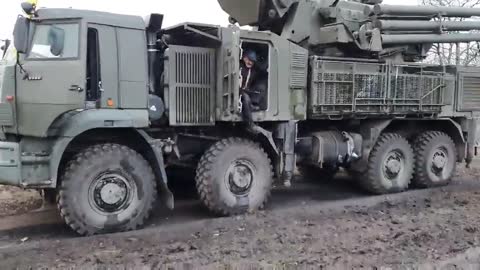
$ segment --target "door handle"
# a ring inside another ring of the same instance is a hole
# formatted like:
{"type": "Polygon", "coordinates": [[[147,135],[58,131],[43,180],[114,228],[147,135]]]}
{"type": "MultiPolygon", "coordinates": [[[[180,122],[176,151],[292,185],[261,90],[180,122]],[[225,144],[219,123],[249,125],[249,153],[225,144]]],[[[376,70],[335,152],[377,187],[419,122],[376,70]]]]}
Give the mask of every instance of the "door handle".
{"type": "Polygon", "coordinates": [[[73,91],[78,92],[80,93],[84,91],[84,89],[78,85],[71,85],[69,89],[69,91],[73,91]]]}

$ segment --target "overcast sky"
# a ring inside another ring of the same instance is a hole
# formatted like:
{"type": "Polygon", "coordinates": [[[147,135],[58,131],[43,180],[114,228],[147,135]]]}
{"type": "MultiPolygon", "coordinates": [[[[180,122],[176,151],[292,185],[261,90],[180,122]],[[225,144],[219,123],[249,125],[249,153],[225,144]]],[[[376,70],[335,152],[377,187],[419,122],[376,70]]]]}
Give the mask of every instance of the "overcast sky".
{"type": "MultiPolygon", "coordinates": [[[[108,0],[39,0],[39,7],[46,7],[54,8],[63,7],[70,7],[80,9],[89,9],[119,13],[144,16],[150,13],[160,13],[165,14],[165,25],[168,26],[178,23],[185,22],[196,22],[226,25],[228,17],[220,8],[216,0],[118,0],[114,1],[108,0]]],[[[1,0],[0,13],[0,38],[10,37],[17,14],[22,12],[20,6],[21,0],[1,0]]],[[[415,5],[418,0],[385,0],[384,3],[395,4],[404,4],[415,5]]]]}

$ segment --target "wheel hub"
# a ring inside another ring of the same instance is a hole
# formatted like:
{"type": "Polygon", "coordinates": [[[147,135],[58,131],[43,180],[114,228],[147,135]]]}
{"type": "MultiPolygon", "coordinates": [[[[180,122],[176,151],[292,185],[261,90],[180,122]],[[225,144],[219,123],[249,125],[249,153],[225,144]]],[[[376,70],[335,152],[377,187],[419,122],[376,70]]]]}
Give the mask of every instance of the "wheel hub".
{"type": "Polygon", "coordinates": [[[107,184],[101,188],[100,193],[101,199],[106,203],[112,205],[117,203],[125,198],[126,194],[126,190],[124,186],[117,185],[116,183],[109,183],[107,184]]]}
{"type": "Polygon", "coordinates": [[[389,173],[393,174],[397,174],[399,173],[401,169],[401,165],[399,161],[397,160],[389,160],[387,163],[387,169],[389,173]]]}
{"type": "Polygon", "coordinates": [[[384,171],[387,177],[391,180],[392,180],[398,176],[402,170],[403,166],[403,159],[401,154],[395,151],[389,153],[386,158],[384,164],[384,171]]]}
{"type": "Polygon", "coordinates": [[[121,175],[116,173],[110,173],[99,176],[93,183],[93,187],[92,194],[94,205],[100,210],[104,212],[112,213],[121,210],[126,204],[130,195],[131,186],[127,179],[121,175]]]}
{"type": "Polygon", "coordinates": [[[233,193],[237,195],[242,195],[248,192],[253,182],[254,174],[254,168],[252,164],[247,161],[241,160],[235,162],[231,164],[226,174],[228,186],[233,193]]]}
{"type": "Polygon", "coordinates": [[[443,151],[443,150],[439,149],[434,153],[433,158],[433,167],[438,170],[442,170],[446,167],[448,158],[447,154],[443,151]]]}

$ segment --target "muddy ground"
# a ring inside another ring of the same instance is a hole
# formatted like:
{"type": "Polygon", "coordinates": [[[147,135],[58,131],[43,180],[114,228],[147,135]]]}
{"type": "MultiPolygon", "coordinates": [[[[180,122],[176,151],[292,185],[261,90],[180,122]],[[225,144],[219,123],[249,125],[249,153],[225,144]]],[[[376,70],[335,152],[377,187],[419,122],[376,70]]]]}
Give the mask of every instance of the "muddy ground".
{"type": "MultiPolygon", "coordinates": [[[[21,207],[1,207],[0,220],[0,269],[60,268],[105,269],[122,268],[135,269],[166,268],[171,265],[176,269],[254,269],[261,267],[283,269],[316,269],[320,266],[337,269],[383,267],[398,269],[413,267],[428,269],[434,266],[457,266],[461,269],[479,269],[480,262],[480,181],[477,181],[478,170],[468,171],[462,170],[450,187],[427,190],[413,190],[402,194],[372,197],[358,190],[353,179],[340,179],[332,183],[300,183],[293,189],[277,189],[271,202],[265,211],[250,215],[228,218],[213,218],[192,198],[183,199],[178,204],[180,208],[173,212],[157,211],[147,228],[134,232],[84,238],[75,237],[58,219],[46,225],[36,226],[35,222],[46,218],[28,213],[21,215],[21,209],[30,209],[31,205],[38,204],[38,197],[32,193],[32,201],[21,207]],[[16,216],[5,216],[9,213],[16,216]]],[[[2,204],[12,204],[5,200],[0,200],[2,204]]]]}
{"type": "Polygon", "coordinates": [[[38,208],[42,206],[42,200],[39,192],[32,190],[24,190],[19,188],[0,185],[0,217],[22,214],[38,208]]]}

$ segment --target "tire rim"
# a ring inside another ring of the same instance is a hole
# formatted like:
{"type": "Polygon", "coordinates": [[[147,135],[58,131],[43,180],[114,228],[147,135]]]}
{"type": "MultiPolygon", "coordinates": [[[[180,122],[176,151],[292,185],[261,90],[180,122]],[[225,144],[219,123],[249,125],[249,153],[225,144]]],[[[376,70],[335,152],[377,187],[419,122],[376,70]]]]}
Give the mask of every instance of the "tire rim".
{"type": "Polygon", "coordinates": [[[229,167],[225,176],[225,181],[229,190],[236,195],[243,195],[247,194],[250,190],[252,186],[254,177],[255,168],[252,163],[246,160],[236,160],[235,162],[231,163],[229,167]]]}
{"type": "Polygon", "coordinates": [[[448,173],[449,162],[449,158],[448,151],[445,147],[442,146],[435,149],[431,157],[430,168],[431,172],[436,176],[442,179],[444,176],[445,178],[445,173],[448,173]]]}
{"type": "Polygon", "coordinates": [[[398,150],[394,150],[389,152],[384,160],[383,167],[383,173],[388,180],[392,181],[397,180],[400,176],[405,166],[405,159],[403,153],[398,150]]]}
{"type": "Polygon", "coordinates": [[[100,175],[95,178],[90,185],[89,192],[89,202],[96,209],[105,214],[110,214],[117,213],[125,209],[132,202],[132,190],[134,186],[121,172],[108,172],[100,175]]]}

